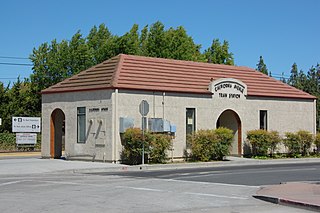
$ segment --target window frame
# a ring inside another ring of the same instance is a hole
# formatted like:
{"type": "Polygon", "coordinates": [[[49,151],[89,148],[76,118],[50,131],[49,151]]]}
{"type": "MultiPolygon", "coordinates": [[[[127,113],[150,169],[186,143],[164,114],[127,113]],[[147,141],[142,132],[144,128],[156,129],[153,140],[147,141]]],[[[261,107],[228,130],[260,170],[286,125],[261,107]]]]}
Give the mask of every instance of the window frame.
{"type": "Polygon", "coordinates": [[[268,111],[266,110],[259,110],[259,128],[263,130],[266,130],[267,132],[268,128],[268,111]]]}
{"type": "Polygon", "coordinates": [[[77,107],[77,143],[84,144],[86,143],[86,107],[77,107]],[[80,122],[82,121],[84,126],[82,127],[80,127],[81,123],[80,122]],[[80,131],[83,130],[83,132],[80,131]],[[81,113],[80,111],[81,109],[81,113]],[[83,137],[83,141],[82,139],[83,137]]]}

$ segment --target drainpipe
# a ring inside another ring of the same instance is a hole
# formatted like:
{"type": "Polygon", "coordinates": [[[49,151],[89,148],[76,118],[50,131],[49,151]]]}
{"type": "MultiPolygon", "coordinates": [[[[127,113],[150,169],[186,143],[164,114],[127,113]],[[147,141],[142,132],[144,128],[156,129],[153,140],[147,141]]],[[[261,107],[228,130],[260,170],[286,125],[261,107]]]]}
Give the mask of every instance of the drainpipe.
{"type": "Polygon", "coordinates": [[[156,99],[155,96],[155,92],[153,92],[153,118],[155,118],[155,106],[156,102],[155,104],[156,99]]]}
{"type": "Polygon", "coordinates": [[[165,92],[163,92],[162,107],[163,105],[163,119],[165,119],[165,92]]]}
{"type": "Polygon", "coordinates": [[[117,145],[118,125],[118,94],[118,89],[115,89],[114,98],[114,111],[113,109],[114,122],[113,126],[114,130],[113,147],[112,159],[114,163],[116,163],[117,151],[117,145]]]}

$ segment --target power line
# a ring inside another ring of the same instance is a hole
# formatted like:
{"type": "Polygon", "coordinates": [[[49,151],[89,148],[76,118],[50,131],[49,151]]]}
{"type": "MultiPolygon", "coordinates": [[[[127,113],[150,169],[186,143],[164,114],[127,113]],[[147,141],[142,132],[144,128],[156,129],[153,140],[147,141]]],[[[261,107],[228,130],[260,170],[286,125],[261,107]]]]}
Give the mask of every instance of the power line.
{"type": "Polygon", "coordinates": [[[0,56],[0,58],[9,59],[24,59],[22,60],[28,59],[29,61],[29,58],[22,57],[8,56],[0,56]]]}
{"type": "Polygon", "coordinates": [[[19,63],[12,63],[0,62],[0,65],[8,65],[23,66],[33,66],[33,64],[19,63]]]}

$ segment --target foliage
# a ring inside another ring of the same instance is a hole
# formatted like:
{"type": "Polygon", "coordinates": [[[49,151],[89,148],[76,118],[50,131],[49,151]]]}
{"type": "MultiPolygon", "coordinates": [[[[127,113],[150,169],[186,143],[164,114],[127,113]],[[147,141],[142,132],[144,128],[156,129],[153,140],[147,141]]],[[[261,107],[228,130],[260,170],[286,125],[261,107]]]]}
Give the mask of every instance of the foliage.
{"type": "Polygon", "coordinates": [[[314,139],[314,144],[315,144],[317,148],[317,152],[320,153],[320,133],[317,133],[314,139]]]}
{"type": "Polygon", "coordinates": [[[301,130],[296,133],[298,135],[299,141],[301,145],[301,149],[302,149],[301,151],[303,156],[309,155],[309,153],[311,146],[313,142],[313,136],[309,131],[301,130]]]}
{"type": "Polygon", "coordinates": [[[11,133],[10,133],[4,132],[6,133],[0,133],[0,150],[3,151],[12,151],[16,150],[16,141],[15,134],[11,133]]]}
{"type": "Polygon", "coordinates": [[[252,130],[247,132],[247,140],[248,140],[252,147],[252,152],[254,156],[266,156],[268,153],[269,145],[268,132],[265,130],[260,129],[258,130],[252,130]]]}
{"type": "Polygon", "coordinates": [[[148,156],[151,163],[164,163],[167,159],[167,152],[171,145],[171,138],[167,135],[156,134],[152,134],[149,132],[145,132],[144,136],[144,140],[142,134],[141,129],[137,128],[131,128],[126,130],[122,137],[123,145],[123,150],[121,154],[122,161],[127,164],[133,165],[142,163],[142,146],[144,141],[145,160],[149,159],[147,158],[148,156]]]}
{"type": "Polygon", "coordinates": [[[148,146],[149,152],[149,162],[154,163],[165,163],[168,157],[167,154],[168,149],[170,149],[172,145],[171,139],[169,135],[161,134],[152,134],[149,141],[148,142],[149,148],[148,146]]]}
{"type": "Polygon", "coordinates": [[[233,53],[229,52],[229,42],[225,40],[224,41],[222,45],[219,40],[220,39],[214,39],[210,48],[207,49],[204,53],[205,57],[209,63],[219,64],[234,65],[234,62],[233,53]]]}
{"type": "Polygon", "coordinates": [[[194,160],[204,161],[217,160],[222,160],[224,156],[229,154],[230,147],[232,143],[233,135],[233,131],[226,128],[220,128],[213,130],[200,130],[195,133],[190,137],[191,157],[194,160]]]}
{"type": "Polygon", "coordinates": [[[268,75],[268,70],[266,64],[265,64],[262,56],[260,56],[259,61],[257,65],[257,69],[255,70],[257,70],[267,75],[268,75]]]}
{"type": "Polygon", "coordinates": [[[270,155],[272,155],[276,152],[278,144],[281,142],[281,139],[278,132],[276,131],[269,131],[271,132],[264,130],[260,129],[258,130],[251,130],[247,132],[247,139],[251,145],[252,147],[252,154],[255,156],[267,156],[270,152],[270,155]]]}
{"type": "Polygon", "coordinates": [[[304,156],[308,155],[309,153],[310,148],[313,142],[313,138],[311,133],[307,131],[301,130],[295,133],[289,133],[289,132],[285,134],[286,138],[284,140],[284,144],[287,148],[290,156],[297,156],[301,154],[304,156]]]}

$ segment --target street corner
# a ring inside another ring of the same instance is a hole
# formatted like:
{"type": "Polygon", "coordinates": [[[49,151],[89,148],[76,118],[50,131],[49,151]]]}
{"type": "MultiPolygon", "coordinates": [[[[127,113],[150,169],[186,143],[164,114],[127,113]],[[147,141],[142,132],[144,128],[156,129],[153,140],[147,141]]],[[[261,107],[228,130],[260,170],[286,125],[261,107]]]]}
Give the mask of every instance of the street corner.
{"type": "Polygon", "coordinates": [[[289,206],[315,211],[320,211],[320,182],[288,182],[286,183],[281,183],[277,185],[262,186],[256,193],[253,197],[271,203],[289,206]]]}

